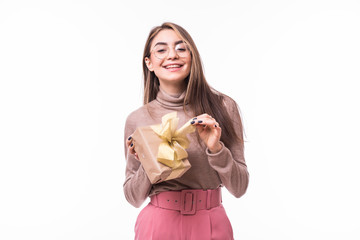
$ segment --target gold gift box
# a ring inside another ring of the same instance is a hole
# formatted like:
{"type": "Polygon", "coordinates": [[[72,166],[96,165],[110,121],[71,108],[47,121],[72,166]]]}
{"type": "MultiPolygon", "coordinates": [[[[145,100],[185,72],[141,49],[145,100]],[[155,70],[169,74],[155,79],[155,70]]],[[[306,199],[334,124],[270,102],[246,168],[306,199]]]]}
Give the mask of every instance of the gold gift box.
{"type": "Polygon", "coordinates": [[[190,121],[180,128],[181,129],[176,130],[178,119],[175,112],[164,115],[162,119],[162,124],[142,127],[138,127],[132,136],[135,147],[135,150],[142,165],[151,183],[154,184],[164,181],[181,177],[191,166],[187,158],[187,152],[184,150],[189,146],[189,141],[186,136],[189,133],[195,131],[195,127],[190,124],[190,121]]]}

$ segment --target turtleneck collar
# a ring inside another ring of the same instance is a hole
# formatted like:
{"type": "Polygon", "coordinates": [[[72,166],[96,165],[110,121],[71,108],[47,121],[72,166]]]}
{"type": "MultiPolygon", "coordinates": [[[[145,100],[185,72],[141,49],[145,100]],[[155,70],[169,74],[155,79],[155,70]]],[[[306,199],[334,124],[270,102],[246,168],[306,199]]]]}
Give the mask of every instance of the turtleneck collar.
{"type": "Polygon", "coordinates": [[[183,93],[176,95],[171,94],[171,95],[163,90],[160,86],[159,89],[156,99],[160,104],[169,107],[176,107],[183,106],[183,104],[185,96],[186,91],[183,92],[183,93]]]}

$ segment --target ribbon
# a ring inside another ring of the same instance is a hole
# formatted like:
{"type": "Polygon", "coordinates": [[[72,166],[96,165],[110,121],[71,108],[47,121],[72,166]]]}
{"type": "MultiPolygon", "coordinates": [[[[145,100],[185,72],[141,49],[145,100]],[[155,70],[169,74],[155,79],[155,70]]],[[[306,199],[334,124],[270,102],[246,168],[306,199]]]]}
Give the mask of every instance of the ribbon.
{"type": "Polygon", "coordinates": [[[179,119],[177,116],[177,112],[173,112],[168,114],[167,114],[162,117],[162,124],[150,126],[152,129],[163,141],[159,146],[157,157],[157,161],[165,165],[174,169],[179,168],[182,164],[182,159],[189,157],[185,149],[189,146],[190,142],[187,137],[187,134],[195,131],[196,127],[189,123],[192,121],[190,120],[177,130],[179,119]]]}

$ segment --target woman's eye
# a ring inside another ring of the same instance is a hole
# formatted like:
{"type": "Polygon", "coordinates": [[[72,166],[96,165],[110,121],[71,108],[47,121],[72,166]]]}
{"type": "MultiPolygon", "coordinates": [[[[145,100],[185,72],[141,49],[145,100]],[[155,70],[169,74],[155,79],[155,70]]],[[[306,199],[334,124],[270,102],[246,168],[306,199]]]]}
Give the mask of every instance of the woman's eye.
{"type": "Polygon", "coordinates": [[[186,45],[182,43],[183,44],[176,45],[175,47],[176,51],[184,52],[187,51],[186,45]]]}
{"type": "Polygon", "coordinates": [[[156,52],[161,53],[165,52],[167,50],[165,49],[159,49],[157,50],[156,51],[156,52]]]}

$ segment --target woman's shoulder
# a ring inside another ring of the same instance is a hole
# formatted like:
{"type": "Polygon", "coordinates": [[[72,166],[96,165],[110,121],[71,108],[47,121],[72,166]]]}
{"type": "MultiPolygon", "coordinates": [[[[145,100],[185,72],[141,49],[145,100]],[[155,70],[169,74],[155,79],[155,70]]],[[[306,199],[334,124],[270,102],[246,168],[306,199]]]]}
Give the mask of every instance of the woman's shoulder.
{"type": "Polygon", "coordinates": [[[129,113],[129,114],[126,119],[126,126],[129,127],[135,128],[137,127],[145,124],[146,125],[150,119],[152,119],[151,111],[155,108],[154,103],[154,101],[151,101],[153,102],[148,103],[129,113]]]}
{"type": "Polygon", "coordinates": [[[233,111],[233,110],[238,108],[238,106],[235,100],[229,96],[223,93],[216,90],[213,90],[213,91],[222,101],[225,107],[228,111],[233,111]]]}
{"type": "Polygon", "coordinates": [[[125,132],[126,136],[132,134],[139,125],[140,124],[143,117],[144,117],[144,113],[146,113],[146,109],[145,105],[144,105],[133,111],[127,116],[125,124],[125,132]]]}
{"type": "Polygon", "coordinates": [[[148,104],[147,104],[145,105],[144,105],[129,113],[126,119],[127,123],[129,121],[141,120],[144,116],[145,115],[147,115],[148,104]]]}

